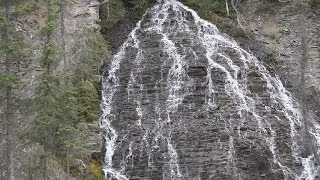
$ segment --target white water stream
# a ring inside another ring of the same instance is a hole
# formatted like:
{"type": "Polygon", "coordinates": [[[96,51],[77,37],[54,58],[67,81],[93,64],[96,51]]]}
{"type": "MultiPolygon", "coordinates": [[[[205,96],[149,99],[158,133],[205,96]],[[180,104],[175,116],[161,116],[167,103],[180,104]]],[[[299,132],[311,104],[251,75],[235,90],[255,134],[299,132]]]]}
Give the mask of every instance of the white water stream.
{"type": "MultiPolygon", "coordinates": [[[[281,169],[284,179],[301,179],[312,180],[318,178],[320,169],[311,153],[306,156],[301,152],[305,150],[303,139],[303,124],[298,105],[293,99],[290,93],[286,90],[278,77],[271,75],[263,65],[254,56],[243,49],[230,37],[222,33],[211,23],[201,19],[196,12],[175,0],[160,0],[158,4],[148,11],[138,23],[112,60],[110,67],[102,78],[102,101],[101,108],[103,112],[101,119],[101,127],[104,131],[105,146],[104,167],[105,179],[131,179],[135,171],[126,172],[128,168],[133,169],[135,165],[135,158],[142,159],[144,151],[147,151],[147,168],[140,170],[149,172],[156,168],[157,158],[155,154],[161,152],[164,161],[161,170],[163,179],[192,179],[187,166],[182,163],[184,157],[183,150],[177,149],[176,140],[172,134],[182,131],[188,132],[186,120],[180,112],[185,99],[192,94],[190,89],[197,82],[188,76],[188,68],[199,64],[201,59],[205,58],[206,64],[205,88],[206,95],[204,109],[208,112],[222,108],[224,101],[217,99],[217,94],[223,90],[232,105],[230,114],[236,115],[224,119],[224,130],[228,136],[228,142],[220,146],[227,148],[226,152],[227,164],[228,172],[234,179],[242,179],[241,168],[237,167],[238,157],[235,138],[253,144],[257,143],[251,138],[256,135],[262,145],[271,155],[269,161],[276,166],[274,170],[281,169]],[[161,78],[153,84],[155,90],[159,90],[153,99],[145,93],[148,89],[145,83],[143,73],[149,60],[141,39],[142,33],[150,33],[159,35],[159,47],[166,58],[159,63],[161,67],[161,78]],[[126,141],[124,134],[126,130],[114,127],[121,116],[112,111],[119,102],[115,102],[115,97],[121,86],[126,87],[126,95],[129,102],[135,105],[134,111],[138,115],[134,124],[128,123],[127,131],[140,131],[144,134],[137,140],[133,140],[122,146],[122,141],[126,141]],[[135,56],[129,60],[132,65],[127,84],[121,85],[119,74],[123,62],[128,56],[128,51],[132,51],[135,50],[135,56]],[[189,35],[193,41],[187,44],[179,44],[178,39],[181,34],[189,35]],[[225,86],[221,89],[213,77],[218,71],[225,86]],[[121,162],[114,162],[115,151],[123,153],[121,162]],[[242,131],[249,124],[255,127],[254,134],[250,131],[242,131]],[[200,53],[194,49],[198,46],[203,50],[202,58],[200,53]],[[283,131],[282,126],[287,128],[287,133],[283,131]],[[283,137],[283,144],[279,143],[283,137]],[[147,104],[154,103],[152,107],[147,104]],[[127,146],[127,150],[121,149],[127,146]]],[[[320,125],[311,120],[312,127],[309,132],[319,153],[320,137],[320,125]]],[[[211,126],[216,122],[213,119],[211,126]]],[[[227,112],[222,112],[222,117],[227,112]]],[[[214,178],[214,173],[209,175],[214,178]]],[[[190,103],[190,107],[195,105],[190,103]]],[[[138,178],[140,174],[135,174],[138,178]]]]}

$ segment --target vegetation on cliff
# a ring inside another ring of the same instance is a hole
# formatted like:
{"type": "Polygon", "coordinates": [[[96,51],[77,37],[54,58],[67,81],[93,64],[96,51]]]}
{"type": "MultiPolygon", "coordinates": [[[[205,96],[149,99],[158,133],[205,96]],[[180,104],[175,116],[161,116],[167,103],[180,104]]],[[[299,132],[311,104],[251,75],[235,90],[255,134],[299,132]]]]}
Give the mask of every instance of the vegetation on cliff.
{"type": "MultiPolygon", "coordinates": [[[[102,179],[101,163],[98,158],[91,159],[88,150],[88,144],[84,141],[89,124],[97,121],[99,117],[100,88],[99,83],[99,69],[103,60],[110,58],[110,51],[109,42],[115,47],[121,43],[121,36],[125,39],[127,34],[121,32],[128,31],[148,8],[155,3],[155,0],[111,0],[100,6],[101,29],[102,35],[98,30],[91,27],[86,28],[72,50],[72,57],[66,57],[64,35],[58,33],[64,30],[64,18],[65,6],[72,0],[25,0],[21,1],[1,0],[0,5],[0,63],[1,67],[0,82],[0,130],[4,135],[0,135],[4,140],[5,153],[4,154],[5,164],[0,164],[0,168],[4,169],[5,175],[12,180],[19,169],[15,169],[14,164],[17,163],[14,157],[25,147],[33,150],[29,159],[22,159],[22,176],[30,178],[41,177],[45,178],[56,175],[49,167],[62,167],[66,173],[76,177],[84,174],[77,164],[79,160],[87,165],[89,173],[97,179],[102,179]],[[18,24],[21,17],[38,13],[44,16],[44,24],[38,39],[41,45],[26,44],[26,36],[18,24]],[[33,63],[40,67],[35,70],[36,86],[27,90],[26,80],[34,78],[25,75],[33,63]],[[74,68],[68,69],[66,63],[67,59],[74,60],[74,68]],[[56,68],[61,61],[64,65],[62,70],[56,68]],[[42,51],[39,57],[35,55],[36,50],[42,51]],[[123,34],[114,36],[115,30],[123,34]],[[130,26],[125,30],[120,29],[125,25],[130,26]],[[31,59],[36,56],[37,61],[31,59]],[[54,165],[53,161],[59,163],[54,165]]],[[[212,21],[222,30],[237,38],[247,38],[247,34],[243,30],[237,21],[238,15],[236,10],[238,3],[233,0],[181,0],[187,5],[196,10],[202,18],[212,21]]],[[[274,59],[279,53],[277,41],[282,38],[279,34],[281,29],[270,27],[270,31],[273,36],[268,44],[269,51],[268,58],[273,59],[271,63],[275,63],[274,59]]],[[[320,7],[320,0],[306,0],[299,4],[313,11],[317,11],[320,7]]],[[[281,5],[279,1],[265,1],[265,4],[259,8],[265,11],[270,7],[281,5]]],[[[310,99],[315,94],[319,96],[318,90],[314,88],[306,93],[310,99]]]]}
{"type": "Polygon", "coordinates": [[[101,176],[100,162],[96,160],[90,160],[87,138],[88,124],[98,121],[99,117],[100,88],[99,83],[99,69],[108,53],[108,45],[99,32],[93,27],[88,26],[81,35],[74,48],[71,57],[66,57],[65,40],[63,33],[58,33],[64,31],[64,6],[71,2],[60,0],[26,0],[24,1],[1,1],[0,16],[1,39],[0,44],[1,64],[4,69],[0,74],[1,98],[1,108],[5,109],[3,114],[1,110],[1,126],[0,130],[6,132],[6,145],[4,151],[8,153],[5,158],[7,163],[0,167],[2,174],[12,180],[24,176],[31,179],[39,177],[46,179],[50,177],[56,177],[57,172],[55,168],[63,168],[68,176],[80,177],[84,178],[90,174],[97,176],[101,176]],[[45,22],[38,37],[40,45],[26,44],[27,40],[22,29],[19,29],[20,17],[31,15],[44,14],[43,22],[45,22]],[[25,103],[26,98],[18,91],[25,92],[29,87],[23,81],[30,81],[30,77],[26,76],[27,72],[32,71],[31,67],[39,65],[39,69],[35,71],[36,75],[35,86],[31,87],[33,92],[31,98],[25,103]],[[22,161],[18,162],[14,159],[15,154],[20,154],[21,148],[31,150],[26,158],[17,157],[22,161]],[[67,58],[75,62],[74,68],[66,67],[67,58]],[[42,51],[41,55],[33,57],[33,53],[38,50],[42,51]],[[57,65],[62,61],[62,70],[57,69],[57,65]],[[26,118],[20,124],[20,117],[26,118]],[[24,128],[18,131],[21,127],[23,122],[24,128]],[[83,163],[88,165],[78,166],[83,163]],[[88,169],[80,170],[84,167],[88,169]],[[57,38],[58,34],[62,36],[57,38]]]}

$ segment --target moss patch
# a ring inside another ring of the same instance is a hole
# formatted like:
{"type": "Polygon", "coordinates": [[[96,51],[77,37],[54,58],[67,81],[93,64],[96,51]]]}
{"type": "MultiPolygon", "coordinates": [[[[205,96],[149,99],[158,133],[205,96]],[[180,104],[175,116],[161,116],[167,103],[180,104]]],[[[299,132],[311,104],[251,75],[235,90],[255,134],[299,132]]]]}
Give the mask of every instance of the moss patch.
{"type": "Polygon", "coordinates": [[[42,6],[44,6],[44,3],[38,0],[23,0],[16,6],[15,10],[14,15],[18,16],[22,16],[30,14],[38,10],[42,6]]]}

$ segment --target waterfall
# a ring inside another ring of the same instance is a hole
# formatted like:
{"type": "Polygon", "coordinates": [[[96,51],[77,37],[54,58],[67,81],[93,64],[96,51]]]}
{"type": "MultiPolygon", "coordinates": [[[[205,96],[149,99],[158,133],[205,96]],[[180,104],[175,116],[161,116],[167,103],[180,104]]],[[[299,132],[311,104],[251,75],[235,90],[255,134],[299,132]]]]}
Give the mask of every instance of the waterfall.
{"type": "Polygon", "coordinates": [[[243,49],[229,36],[220,32],[215,25],[200,18],[196,12],[175,0],[159,0],[157,4],[145,13],[112,60],[108,69],[104,70],[102,80],[102,112],[100,126],[103,131],[103,168],[105,179],[240,179],[302,179],[311,180],[319,178],[320,168],[313,154],[306,146],[307,142],[314,143],[315,148],[320,154],[320,125],[311,118],[309,133],[313,139],[306,140],[299,105],[285,88],[278,77],[269,72],[263,64],[253,55],[243,49]]]}

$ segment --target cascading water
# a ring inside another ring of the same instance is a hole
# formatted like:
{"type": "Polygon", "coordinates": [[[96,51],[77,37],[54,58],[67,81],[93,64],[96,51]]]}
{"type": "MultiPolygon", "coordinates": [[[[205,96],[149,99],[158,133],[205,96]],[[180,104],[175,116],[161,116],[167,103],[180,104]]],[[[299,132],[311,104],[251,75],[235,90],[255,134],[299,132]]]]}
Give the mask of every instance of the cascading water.
{"type": "MultiPolygon", "coordinates": [[[[212,24],[202,19],[192,10],[175,0],[161,0],[143,16],[113,59],[109,69],[104,70],[102,82],[102,109],[101,124],[104,139],[103,146],[105,179],[257,179],[306,179],[310,180],[319,178],[320,168],[311,152],[306,146],[305,133],[298,106],[276,76],[271,75],[262,64],[251,54],[240,48],[234,40],[222,33],[212,24]]],[[[320,136],[320,125],[310,120],[310,133],[315,149],[319,154],[320,136]]]]}

